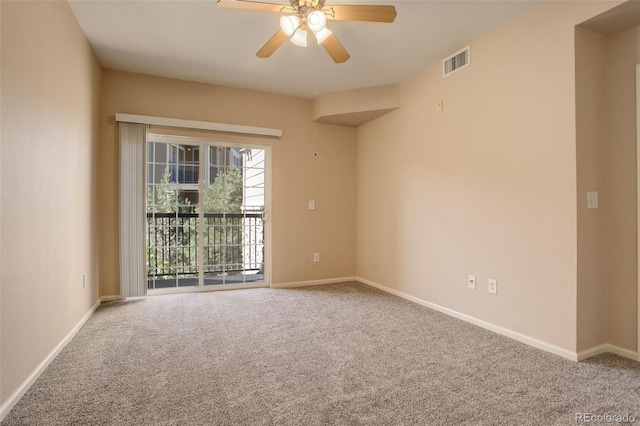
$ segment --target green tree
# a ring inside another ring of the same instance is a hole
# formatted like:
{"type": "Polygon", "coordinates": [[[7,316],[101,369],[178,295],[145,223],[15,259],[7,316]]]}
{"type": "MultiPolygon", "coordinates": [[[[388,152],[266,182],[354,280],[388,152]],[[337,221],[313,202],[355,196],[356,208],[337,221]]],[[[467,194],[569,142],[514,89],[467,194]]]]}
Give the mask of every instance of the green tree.
{"type": "Polygon", "coordinates": [[[191,211],[190,200],[181,195],[179,186],[171,183],[171,175],[168,165],[164,171],[160,181],[155,187],[149,187],[147,193],[147,267],[150,275],[159,275],[165,278],[173,278],[180,272],[197,271],[196,254],[196,220],[189,218],[178,218],[173,214],[181,212],[187,212],[191,211]],[[177,265],[181,266],[182,270],[178,272],[177,265]],[[189,250],[190,246],[195,249],[189,250]]]}
{"type": "Polygon", "coordinates": [[[235,168],[228,168],[227,170],[217,175],[213,183],[204,190],[203,199],[203,204],[205,216],[205,240],[207,247],[205,251],[206,255],[205,264],[209,265],[209,271],[221,275],[227,275],[228,271],[237,269],[242,261],[243,223],[241,217],[231,217],[227,215],[242,213],[243,195],[243,182],[241,169],[235,168]],[[221,216],[224,212],[225,216],[221,216]]]}
{"type": "MultiPolygon", "coordinates": [[[[172,184],[168,166],[164,172],[160,181],[155,187],[155,192],[150,188],[147,194],[148,213],[156,213],[158,217],[147,217],[149,228],[147,244],[149,271],[158,270],[159,274],[171,274],[165,278],[172,278],[178,273],[176,265],[189,266],[188,270],[197,271],[196,250],[186,251],[176,247],[193,247],[197,245],[195,219],[178,219],[173,215],[165,218],[166,214],[185,212],[197,212],[197,206],[191,206],[189,200],[181,196],[179,186],[172,184]]],[[[243,195],[243,177],[240,168],[230,168],[217,175],[213,183],[205,188],[202,200],[204,212],[205,244],[205,258],[206,272],[224,275],[237,269],[242,262],[243,221],[241,216],[228,216],[242,213],[243,195]]]]}
{"type": "Polygon", "coordinates": [[[147,193],[147,211],[157,213],[174,213],[185,210],[189,211],[190,201],[188,198],[181,196],[179,187],[170,181],[171,175],[169,168],[167,165],[160,181],[155,187],[155,198],[154,195],[153,187],[149,186],[147,193]]]}
{"type": "Polygon", "coordinates": [[[205,213],[241,213],[241,209],[243,201],[243,191],[242,172],[237,168],[229,168],[224,172],[217,175],[213,183],[205,189],[203,198],[204,210],[205,213]]]}

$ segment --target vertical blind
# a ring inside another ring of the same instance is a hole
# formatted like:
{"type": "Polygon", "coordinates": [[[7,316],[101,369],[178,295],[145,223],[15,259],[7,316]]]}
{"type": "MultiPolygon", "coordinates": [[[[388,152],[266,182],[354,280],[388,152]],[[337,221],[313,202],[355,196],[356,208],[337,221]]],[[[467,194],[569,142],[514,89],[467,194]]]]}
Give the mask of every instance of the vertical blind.
{"type": "Polygon", "coordinates": [[[145,258],[144,254],[145,246],[145,231],[144,206],[146,197],[144,187],[144,152],[147,136],[147,124],[119,122],[120,142],[120,284],[122,297],[137,297],[146,295],[145,269],[145,258]]]}

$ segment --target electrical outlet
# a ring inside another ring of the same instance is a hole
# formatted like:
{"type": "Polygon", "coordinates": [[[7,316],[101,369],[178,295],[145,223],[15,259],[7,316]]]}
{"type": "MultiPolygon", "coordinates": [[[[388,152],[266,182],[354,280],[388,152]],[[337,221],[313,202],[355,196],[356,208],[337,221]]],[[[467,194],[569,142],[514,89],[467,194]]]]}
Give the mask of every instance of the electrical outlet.
{"type": "Polygon", "coordinates": [[[472,275],[469,275],[468,278],[468,288],[471,289],[476,289],[476,277],[472,275]]]}
{"type": "Polygon", "coordinates": [[[310,200],[308,203],[308,206],[309,210],[314,210],[315,208],[315,202],[314,200],[310,200]]]}
{"type": "Polygon", "coordinates": [[[489,279],[488,282],[488,292],[491,294],[497,295],[497,280],[493,279],[489,279]]]}
{"type": "Polygon", "coordinates": [[[314,253],[314,262],[316,263],[320,262],[320,254],[318,253],[314,253]]]}

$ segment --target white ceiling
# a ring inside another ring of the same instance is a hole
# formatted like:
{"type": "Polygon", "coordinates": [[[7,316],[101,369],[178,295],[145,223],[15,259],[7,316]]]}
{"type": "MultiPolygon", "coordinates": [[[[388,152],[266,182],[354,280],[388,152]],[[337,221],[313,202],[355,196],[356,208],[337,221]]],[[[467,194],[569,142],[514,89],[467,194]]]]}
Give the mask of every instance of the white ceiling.
{"type": "MultiPolygon", "coordinates": [[[[324,50],[309,39],[309,47],[301,48],[287,42],[269,59],[258,59],[254,53],[279,29],[279,14],[222,9],[212,0],[134,0],[69,0],[70,5],[102,65],[106,68],[249,89],[307,98],[328,92],[397,83],[416,73],[536,4],[539,0],[484,1],[366,0],[327,0],[327,4],[393,4],[399,14],[393,24],[330,21],[330,27],[352,56],[345,64],[334,64],[324,50]]],[[[283,5],[287,0],[274,0],[283,5]]]]}

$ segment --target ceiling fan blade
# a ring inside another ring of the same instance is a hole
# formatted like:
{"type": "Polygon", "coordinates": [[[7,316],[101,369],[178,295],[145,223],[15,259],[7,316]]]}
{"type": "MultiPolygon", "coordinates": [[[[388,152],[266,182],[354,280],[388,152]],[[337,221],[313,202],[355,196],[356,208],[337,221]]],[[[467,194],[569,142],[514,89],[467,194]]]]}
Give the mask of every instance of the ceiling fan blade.
{"type": "Polygon", "coordinates": [[[327,16],[327,19],[346,21],[363,21],[374,22],[391,23],[395,20],[397,13],[394,6],[380,5],[335,5],[333,6],[327,6],[322,9],[327,16]]]}
{"type": "Polygon", "coordinates": [[[253,11],[270,12],[279,13],[292,8],[286,5],[270,3],[252,1],[242,0],[218,0],[217,2],[218,6],[228,9],[250,10],[253,11]]]}
{"type": "Polygon", "coordinates": [[[335,63],[342,63],[347,61],[350,57],[349,53],[346,50],[334,34],[332,34],[326,38],[322,44],[322,45],[335,63]]]}
{"type": "Polygon", "coordinates": [[[280,29],[267,42],[255,55],[261,58],[269,58],[289,37],[280,29]]]}

